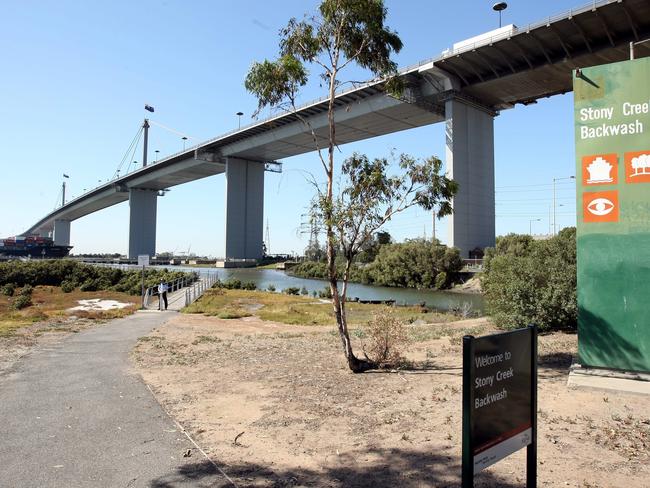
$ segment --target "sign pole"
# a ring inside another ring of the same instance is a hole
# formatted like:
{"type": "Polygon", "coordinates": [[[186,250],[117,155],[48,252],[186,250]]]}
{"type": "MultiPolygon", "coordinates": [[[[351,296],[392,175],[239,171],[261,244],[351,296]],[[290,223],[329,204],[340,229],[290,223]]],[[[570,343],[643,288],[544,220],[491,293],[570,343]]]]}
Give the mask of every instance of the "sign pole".
{"type": "Polygon", "coordinates": [[[141,296],[142,294],[141,308],[144,309],[145,307],[145,267],[143,264],[142,269],[142,286],[141,291],[142,289],[141,296]]]}
{"type": "MultiPolygon", "coordinates": [[[[473,422],[472,415],[473,388],[464,386],[462,394],[462,488],[473,488],[474,469],[473,468],[473,452],[474,448],[473,443],[472,426],[473,422]]],[[[472,369],[471,367],[474,355],[474,336],[468,335],[463,337],[463,385],[472,385],[472,369]]]]}
{"type": "Polygon", "coordinates": [[[537,397],[537,371],[538,373],[537,356],[538,353],[537,346],[538,331],[536,325],[529,325],[531,340],[531,388],[530,395],[532,434],[532,441],[527,447],[527,467],[526,488],[535,488],[537,485],[537,397]]]}

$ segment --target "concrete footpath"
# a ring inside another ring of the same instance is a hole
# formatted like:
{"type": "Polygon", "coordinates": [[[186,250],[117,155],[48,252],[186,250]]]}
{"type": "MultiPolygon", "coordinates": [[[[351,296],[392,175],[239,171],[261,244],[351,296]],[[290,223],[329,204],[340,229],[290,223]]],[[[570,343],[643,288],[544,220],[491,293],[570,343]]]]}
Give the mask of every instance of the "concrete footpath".
{"type": "Polygon", "coordinates": [[[0,486],[5,487],[210,487],[233,486],[214,465],[207,461],[164,411],[131,366],[129,354],[138,339],[173,316],[176,312],[142,312],[65,338],[59,343],[38,347],[0,378],[0,486]],[[189,448],[192,457],[183,457],[189,448]]]}

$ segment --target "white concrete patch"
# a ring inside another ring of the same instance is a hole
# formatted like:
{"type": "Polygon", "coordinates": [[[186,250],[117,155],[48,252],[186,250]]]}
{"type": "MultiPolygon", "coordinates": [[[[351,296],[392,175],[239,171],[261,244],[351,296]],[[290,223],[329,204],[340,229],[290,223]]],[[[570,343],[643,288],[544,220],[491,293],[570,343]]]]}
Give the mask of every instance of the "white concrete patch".
{"type": "Polygon", "coordinates": [[[125,303],[114,300],[89,299],[87,300],[78,300],[79,306],[68,309],[70,311],[76,311],[80,310],[91,311],[101,311],[119,309],[125,308],[131,305],[129,303],[125,303]]]}

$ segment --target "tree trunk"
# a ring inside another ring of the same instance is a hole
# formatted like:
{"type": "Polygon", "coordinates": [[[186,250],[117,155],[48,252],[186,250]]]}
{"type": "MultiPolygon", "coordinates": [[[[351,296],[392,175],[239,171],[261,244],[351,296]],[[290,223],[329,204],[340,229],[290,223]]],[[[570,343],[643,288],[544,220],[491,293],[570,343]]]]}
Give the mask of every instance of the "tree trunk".
{"type": "Polygon", "coordinates": [[[326,203],[325,214],[327,245],[327,268],[333,308],[340,337],[342,341],[345,356],[351,371],[356,373],[366,371],[372,367],[369,363],[356,357],[353,352],[346,321],[345,305],[339,294],[335,260],[336,256],[335,241],[332,219],[333,185],[335,137],[334,105],[336,69],[334,69],[330,77],[328,116],[329,135],[326,203]]]}

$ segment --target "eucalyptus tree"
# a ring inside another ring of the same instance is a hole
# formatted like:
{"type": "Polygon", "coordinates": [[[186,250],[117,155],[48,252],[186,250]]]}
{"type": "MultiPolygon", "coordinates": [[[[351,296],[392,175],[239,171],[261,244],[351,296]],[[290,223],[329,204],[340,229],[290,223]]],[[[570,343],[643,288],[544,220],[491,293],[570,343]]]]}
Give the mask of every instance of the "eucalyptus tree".
{"type": "MultiPolygon", "coordinates": [[[[357,188],[344,187],[334,196],[336,135],[335,100],[336,92],[345,82],[340,75],[354,65],[369,71],[372,79],[383,79],[386,92],[398,96],[401,92],[396,63],[391,58],[391,54],[401,51],[402,42],[397,34],[385,25],[387,11],[382,0],[322,0],[315,14],[299,20],[292,18],[280,32],[278,59],[253,63],[245,81],[245,88],[258,99],[258,112],[267,107],[295,113],[310,132],[327,180],[325,189],[317,185],[314,212],[321,219],[326,235],[327,268],[334,312],[348,365],[352,371],[359,372],[376,366],[369,361],[357,358],[352,349],[347,326],[345,303],[351,261],[371,236],[370,229],[376,230],[396,213],[416,204],[429,209],[454,193],[455,187],[451,181],[439,176],[440,162],[434,158],[421,162],[405,156],[399,161],[406,176],[394,178],[386,176],[387,159],[370,161],[364,156],[356,155],[346,161],[342,168],[345,179],[351,185],[363,185],[357,188]],[[309,80],[308,67],[314,67],[328,90],[327,133],[323,147],[310,120],[296,112],[296,102],[301,90],[309,80]],[[339,290],[335,257],[340,247],[346,258],[346,270],[343,275],[343,288],[339,290]],[[351,212],[352,206],[362,213],[351,212]]],[[[446,199],[442,204],[441,216],[451,209],[446,199]]]]}

